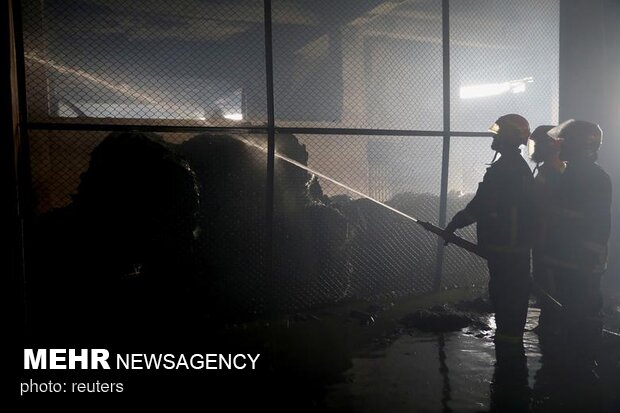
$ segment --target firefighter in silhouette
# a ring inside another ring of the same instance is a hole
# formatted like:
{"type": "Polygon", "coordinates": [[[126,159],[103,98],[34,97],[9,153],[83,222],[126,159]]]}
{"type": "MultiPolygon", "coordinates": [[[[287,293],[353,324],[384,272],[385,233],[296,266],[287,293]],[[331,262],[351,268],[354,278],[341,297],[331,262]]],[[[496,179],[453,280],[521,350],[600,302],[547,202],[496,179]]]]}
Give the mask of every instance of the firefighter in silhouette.
{"type": "Polygon", "coordinates": [[[552,212],[554,200],[556,199],[560,178],[567,164],[559,158],[560,148],[560,140],[549,136],[548,132],[555,127],[551,125],[544,125],[536,128],[532,133],[528,141],[528,150],[531,160],[537,164],[534,173],[534,197],[536,216],[536,227],[532,254],[533,274],[534,280],[540,288],[537,299],[541,310],[537,330],[540,334],[557,332],[559,312],[557,306],[545,293],[556,296],[553,268],[545,264],[544,259],[547,250],[552,247],[549,233],[553,231],[557,223],[552,212]]]}
{"type": "Polygon", "coordinates": [[[515,349],[522,351],[522,340],[527,314],[530,286],[530,257],[533,227],[532,222],[533,215],[532,204],[533,179],[531,171],[526,161],[521,155],[520,146],[526,144],[530,134],[529,125],[525,118],[516,114],[507,114],[499,118],[488,130],[493,133],[492,149],[496,151],[494,160],[486,172],[474,197],[464,209],[456,214],[446,228],[445,237],[448,241],[455,230],[477,223],[478,245],[487,257],[490,276],[489,289],[490,297],[495,313],[497,327],[495,337],[497,359],[515,349]],[[502,156],[495,162],[498,153],[502,156]]]}
{"type": "Polygon", "coordinates": [[[575,352],[576,360],[587,361],[591,359],[601,337],[602,329],[602,297],[600,289],[601,278],[607,266],[608,245],[611,223],[612,184],[609,175],[596,163],[598,151],[602,141],[602,131],[598,125],[584,121],[568,120],[549,132],[550,136],[556,136],[562,141],[560,153],[560,158],[567,162],[567,166],[559,181],[557,203],[554,211],[560,224],[553,233],[553,247],[546,256],[546,263],[555,268],[559,301],[563,304],[563,325],[567,340],[575,352]]]}

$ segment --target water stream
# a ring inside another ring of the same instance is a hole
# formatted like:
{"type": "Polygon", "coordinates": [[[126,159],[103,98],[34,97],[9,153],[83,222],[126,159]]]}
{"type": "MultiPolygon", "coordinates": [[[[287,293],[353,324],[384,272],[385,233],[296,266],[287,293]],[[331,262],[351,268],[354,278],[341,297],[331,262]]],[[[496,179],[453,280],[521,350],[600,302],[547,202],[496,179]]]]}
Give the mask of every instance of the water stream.
{"type": "MultiPolygon", "coordinates": [[[[305,170],[312,174],[324,179],[368,200],[404,217],[415,222],[419,222],[418,219],[402,212],[370,196],[347,185],[331,177],[313,169],[295,160],[276,152],[275,157],[305,170]]],[[[266,153],[269,151],[264,147],[256,143],[239,136],[232,136],[236,139],[246,144],[246,145],[254,147],[266,153]]]]}

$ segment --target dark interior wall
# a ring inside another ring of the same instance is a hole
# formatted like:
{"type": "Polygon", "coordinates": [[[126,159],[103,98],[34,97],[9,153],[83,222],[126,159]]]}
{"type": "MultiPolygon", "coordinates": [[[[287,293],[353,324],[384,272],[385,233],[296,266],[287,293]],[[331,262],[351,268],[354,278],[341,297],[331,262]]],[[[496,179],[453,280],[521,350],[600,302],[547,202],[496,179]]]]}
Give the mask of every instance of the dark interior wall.
{"type": "Polygon", "coordinates": [[[605,278],[605,287],[620,290],[620,164],[617,159],[620,149],[620,2],[616,0],[561,0],[560,38],[560,121],[573,118],[587,120],[598,123],[604,131],[603,143],[599,155],[599,162],[611,176],[614,187],[614,200],[612,218],[612,239],[610,243],[609,269],[605,278]]]}

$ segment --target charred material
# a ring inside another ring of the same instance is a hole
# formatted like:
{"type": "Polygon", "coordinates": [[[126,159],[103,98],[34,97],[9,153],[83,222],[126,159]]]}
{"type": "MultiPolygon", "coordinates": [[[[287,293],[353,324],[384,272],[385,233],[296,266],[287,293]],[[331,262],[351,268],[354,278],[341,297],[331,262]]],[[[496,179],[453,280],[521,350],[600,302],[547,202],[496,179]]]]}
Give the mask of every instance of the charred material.
{"type": "Polygon", "coordinates": [[[406,328],[415,328],[423,331],[434,332],[444,332],[461,330],[466,327],[471,326],[486,331],[489,327],[483,320],[480,313],[461,311],[446,305],[441,306],[439,305],[428,309],[423,309],[407,315],[403,317],[400,321],[406,328]]]}
{"type": "Polygon", "coordinates": [[[199,200],[198,187],[193,173],[186,162],[174,154],[159,136],[139,133],[109,134],[93,152],[88,169],[83,175],[71,205],[42,215],[35,224],[28,280],[33,324],[36,331],[47,337],[106,335],[114,331],[134,337],[165,330],[161,326],[182,326],[192,312],[187,307],[191,300],[193,264],[193,237],[199,200]]]}
{"type": "MultiPolygon", "coordinates": [[[[221,319],[241,318],[264,312],[270,298],[275,308],[290,310],[303,307],[310,303],[333,301],[346,283],[347,276],[341,251],[346,238],[346,223],[343,216],[329,205],[317,180],[303,169],[277,158],[275,163],[274,230],[274,274],[276,293],[268,295],[266,286],[269,281],[263,274],[266,192],[266,155],[260,148],[265,146],[263,142],[246,136],[239,140],[227,135],[205,135],[197,136],[181,144],[178,149],[187,159],[197,174],[202,190],[199,222],[201,230],[197,254],[201,261],[199,279],[209,292],[210,304],[207,312],[221,319]],[[336,285],[327,292],[319,289],[319,285],[336,285]],[[254,145],[247,145],[247,139],[254,145]]],[[[303,164],[307,164],[308,154],[304,146],[292,135],[282,134],[277,137],[276,152],[303,164]]]]}

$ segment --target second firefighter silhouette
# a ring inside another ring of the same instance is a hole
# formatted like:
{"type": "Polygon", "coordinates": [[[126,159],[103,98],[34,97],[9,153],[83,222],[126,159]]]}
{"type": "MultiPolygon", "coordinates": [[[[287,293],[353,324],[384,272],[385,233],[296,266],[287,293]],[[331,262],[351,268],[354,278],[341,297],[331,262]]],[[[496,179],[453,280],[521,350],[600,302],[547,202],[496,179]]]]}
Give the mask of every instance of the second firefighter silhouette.
{"type": "Polygon", "coordinates": [[[581,367],[587,367],[593,361],[600,345],[603,322],[601,311],[603,303],[600,287],[601,278],[607,268],[608,252],[608,244],[611,228],[612,183],[609,176],[596,162],[603,134],[599,126],[593,123],[579,120],[569,120],[550,131],[548,135],[557,136],[561,141],[560,159],[567,161],[567,166],[559,182],[556,212],[559,224],[551,234],[553,247],[548,249],[545,261],[555,271],[558,297],[563,306],[562,328],[564,337],[577,365],[581,363],[587,363],[581,367]]]}
{"type": "Polygon", "coordinates": [[[519,147],[526,144],[530,134],[529,125],[525,118],[516,114],[510,114],[499,117],[489,130],[494,135],[491,148],[502,156],[493,162],[487,170],[474,197],[464,209],[456,214],[446,228],[446,240],[456,230],[477,222],[478,244],[487,257],[490,276],[489,289],[490,298],[495,311],[497,328],[495,337],[496,345],[502,343],[521,343],[527,314],[530,286],[530,254],[532,241],[533,203],[533,179],[531,171],[526,161],[521,155],[519,147]]]}
{"type": "Polygon", "coordinates": [[[555,127],[551,125],[544,125],[536,128],[532,133],[528,142],[528,150],[531,160],[536,163],[534,183],[534,189],[536,220],[536,229],[532,253],[533,279],[544,293],[538,295],[537,300],[540,307],[540,313],[537,331],[541,334],[556,333],[560,314],[560,309],[545,293],[554,297],[557,296],[555,275],[551,266],[547,265],[545,257],[553,246],[550,234],[556,232],[559,223],[553,212],[557,197],[561,177],[567,165],[559,158],[561,141],[548,135],[548,132],[555,127]]]}

